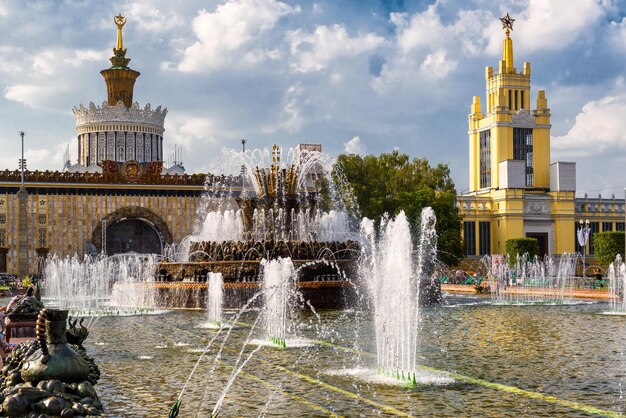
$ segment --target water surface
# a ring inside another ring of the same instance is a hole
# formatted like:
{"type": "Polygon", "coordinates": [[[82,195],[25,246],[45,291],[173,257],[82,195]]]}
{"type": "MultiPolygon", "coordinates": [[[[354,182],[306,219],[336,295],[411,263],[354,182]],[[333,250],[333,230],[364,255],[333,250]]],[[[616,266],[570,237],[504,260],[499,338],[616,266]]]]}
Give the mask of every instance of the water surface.
{"type": "MultiPolygon", "coordinates": [[[[437,379],[411,388],[381,383],[379,378],[369,381],[358,371],[364,368],[375,369],[373,326],[370,313],[365,311],[325,311],[316,316],[309,312],[302,313],[298,336],[329,342],[284,350],[263,346],[255,353],[229,389],[222,405],[220,416],[327,416],[331,413],[348,416],[478,416],[492,417],[513,416],[587,416],[583,409],[566,407],[560,400],[570,401],[622,414],[626,409],[622,393],[625,373],[626,317],[597,315],[607,310],[607,304],[593,303],[566,306],[491,306],[485,298],[447,296],[445,305],[423,309],[418,350],[418,364],[483,380],[472,383],[462,379],[450,383],[437,379]],[[491,382],[552,396],[557,399],[539,399],[490,387],[480,382],[491,382]]],[[[206,320],[203,312],[175,311],[161,315],[99,318],[93,325],[86,345],[102,369],[102,378],[96,388],[109,416],[138,417],[166,416],[206,344],[217,331],[199,327],[206,320]]],[[[183,398],[180,417],[208,416],[223,392],[242,347],[244,360],[257,345],[243,345],[248,338],[263,338],[262,330],[250,330],[257,313],[243,314],[242,324],[231,331],[219,361],[215,362],[215,354],[224,339],[218,337],[192,378],[183,398]]]]}

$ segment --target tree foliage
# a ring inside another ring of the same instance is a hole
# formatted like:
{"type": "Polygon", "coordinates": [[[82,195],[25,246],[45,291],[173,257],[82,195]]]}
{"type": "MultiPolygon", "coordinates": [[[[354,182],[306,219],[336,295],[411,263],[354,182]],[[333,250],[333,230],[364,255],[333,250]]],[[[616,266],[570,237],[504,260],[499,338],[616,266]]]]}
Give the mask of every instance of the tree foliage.
{"type": "Polygon", "coordinates": [[[342,176],[350,186],[361,215],[378,221],[386,213],[393,217],[404,210],[414,229],[419,225],[421,212],[424,207],[431,206],[437,217],[437,227],[439,259],[449,265],[456,265],[459,258],[463,256],[463,248],[461,238],[461,223],[462,219],[456,206],[456,193],[449,168],[445,163],[431,166],[425,158],[410,159],[408,155],[395,151],[377,156],[370,155],[363,157],[351,154],[343,154],[339,156],[335,168],[335,178],[342,176]]]}
{"type": "Polygon", "coordinates": [[[624,254],[625,242],[625,233],[622,231],[608,231],[606,232],[602,232],[594,233],[593,239],[594,247],[594,256],[599,263],[603,265],[607,265],[613,262],[618,254],[624,254]]]}
{"type": "Polygon", "coordinates": [[[523,256],[524,254],[528,254],[528,259],[530,260],[534,259],[537,254],[538,250],[538,240],[535,238],[514,238],[505,241],[505,251],[508,258],[511,263],[515,263],[518,256],[523,256]]]}

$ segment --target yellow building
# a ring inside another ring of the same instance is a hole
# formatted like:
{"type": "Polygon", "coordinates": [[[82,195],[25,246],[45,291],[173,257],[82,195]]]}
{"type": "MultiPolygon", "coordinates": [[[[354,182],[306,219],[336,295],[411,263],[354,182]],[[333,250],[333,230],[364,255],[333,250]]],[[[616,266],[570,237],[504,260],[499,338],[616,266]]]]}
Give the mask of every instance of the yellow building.
{"type": "Polygon", "coordinates": [[[525,61],[521,68],[516,68],[514,61],[513,40],[510,35],[514,20],[508,14],[501,19],[505,33],[501,59],[498,64],[497,73],[491,65],[485,68],[486,92],[484,103],[479,96],[474,95],[468,120],[469,148],[469,192],[459,197],[458,203],[464,218],[464,236],[466,257],[471,258],[489,254],[501,254],[505,252],[505,241],[512,238],[531,237],[538,239],[540,255],[557,255],[582,251],[576,242],[576,230],[581,220],[590,222],[591,238],[586,249],[586,254],[593,254],[593,233],[610,230],[624,230],[624,200],[613,198],[576,198],[576,162],[550,162],[550,143],[551,115],[545,90],[538,90],[535,97],[531,93],[531,64],[525,61]]]}

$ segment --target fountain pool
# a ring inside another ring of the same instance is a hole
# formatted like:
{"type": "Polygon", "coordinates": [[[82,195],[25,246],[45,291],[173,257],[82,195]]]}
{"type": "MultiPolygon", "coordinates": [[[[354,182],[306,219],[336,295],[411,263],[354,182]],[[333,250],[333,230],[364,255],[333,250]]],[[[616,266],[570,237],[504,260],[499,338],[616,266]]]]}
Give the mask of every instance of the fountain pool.
{"type": "MultiPolygon", "coordinates": [[[[447,296],[442,305],[422,308],[417,356],[418,372],[424,382],[411,389],[359,378],[358,369],[376,367],[374,323],[361,311],[322,311],[319,322],[310,312],[301,311],[299,335],[326,342],[301,349],[284,350],[263,346],[237,377],[222,406],[220,416],[259,416],[264,410],[266,416],[328,416],[332,413],[347,416],[411,416],[587,416],[592,407],[615,414],[626,412],[626,401],[622,396],[626,366],[625,350],[626,322],[620,317],[595,315],[608,309],[607,303],[534,307],[490,305],[488,297],[465,297],[447,296]],[[357,376],[336,375],[337,370],[354,369],[357,376]],[[443,376],[424,367],[455,373],[443,376]],[[444,383],[451,377],[454,383],[444,383]]],[[[103,317],[91,327],[91,338],[86,342],[91,356],[96,357],[103,374],[99,384],[100,397],[111,417],[165,416],[198,358],[199,353],[216,331],[196,328],[207,319],[204,312],[178,311],[156,316],[130,317],[103,317]]],[[[250,331],[244,324],[254,322],[257,312],[251,312],[243,315],[240,327],[233,329],[211,381],[207,381],[208,371],[213,362],[214,350],[210,350],[194,376],[183,398],[180,416],[193,417],[207,385],[208,395],[199,416],[208,416],[231,373],[231,367],[250,331]]],[[[248,346],[246,354],[257,347],[248,346]]]]}

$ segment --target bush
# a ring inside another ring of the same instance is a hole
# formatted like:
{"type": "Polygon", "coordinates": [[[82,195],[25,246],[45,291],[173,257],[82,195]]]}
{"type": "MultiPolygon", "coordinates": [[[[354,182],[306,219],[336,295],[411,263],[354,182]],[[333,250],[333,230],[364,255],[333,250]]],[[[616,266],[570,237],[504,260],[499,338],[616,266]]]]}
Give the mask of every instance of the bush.
{"type": "Polygon", "coordinates": [[[23,288],[24,287],[27,287],[31,285],[32,283],[32,279],[29,277],[31,276],[26,275],[22,280],[21,284],[23,288]]]}
{"type": "Polygon", "coordinates": [[[534,259],[538,251],[538,243],[537,239],[533,238],[516,238],[512,239],[506,240],[505,245],[505,251],[511,263],[515,263],[518,257],[527,254],[530,260],[534,259]]]}
{"type": "Polygon", "coordinates": [[[618,254],[624,254],[625,242],[625,233],[622,231],[608,231],[606,232],[602,232],[594,233],[593,239],[594,247],[594,256],[599,263],[603,265],[607,265],[613,262],[618,254]]]}

